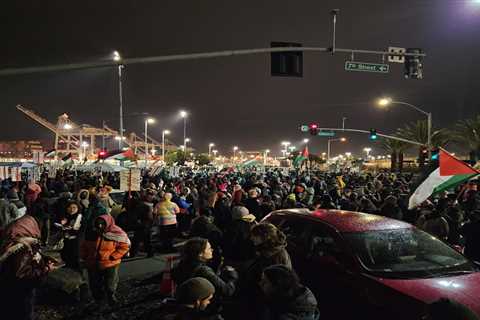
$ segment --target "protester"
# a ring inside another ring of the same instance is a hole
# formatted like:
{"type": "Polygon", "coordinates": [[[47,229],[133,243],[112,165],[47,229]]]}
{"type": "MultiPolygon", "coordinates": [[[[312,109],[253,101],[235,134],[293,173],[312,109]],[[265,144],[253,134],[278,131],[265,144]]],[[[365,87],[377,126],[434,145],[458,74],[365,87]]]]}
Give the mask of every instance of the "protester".
{"type": "Polygon", "coordinates": [[[475,210],[470,215],[470,221],[466,223],[461,227],[459,231],[465,238],[465,248],[464,252],[467,257],[475,261],[480,262],[480,210],[475,210]]]}
{"type": "Polygon", "coordinates": [[[54,267],[54,260],[46,256],[42,255],[40,239],[41,237],[41,224],[33,216],[26,215],[15,221],[5,230],[0,249],[0,307],[2,318],[9,319],[29,320],[34,318],[33,314],[35,294],[35,290],[46,276],[54,267]]]}
{"type": "Polygon", "coordinates": [[[173,278],[176,283],[180,284],[194,277],[203,277],[212,283],[215,288],[216,293],[215,298],[218,300],[223,298],[232,296],[235,292],[238,275],[234,269],[230,267],[224,267],[218,273],[209,266],[208,263],[213,257],[213,250],[208,240],[201,238],[192,238],[185,243],[182,254],[181,260],[173,272],[173,278]]]}
{"type": "Polygon", "coordinates": [[[210,304],[215,293],[215,288],[209,280],[199,277],[194,277],[184,282],[178,286],[176,293],[176,300],[167,300],[160,308],[152,311],[146,317],[142,317],[141,319],[148,320],[166,320],[170,319],[187,320],[222,320],[223,318],[218,314],[207,313],[205,311],[210,304]]]}
{"type": "Polygon", "coordinates": [[[118,271],[121,259],[128,251],[130,246],[130,241],[127,235],[120,227],[116,226],[113,217],[109,215],[100,215],[94,222],[93,230],[97,235],[92,239],[87,238],[81,244],[80,254],[82,259],[85,260],[88,271],[90,290],[97,304],[101,304],[105,296],[110,306],[114,306],[117,302],[116,291],[119,279],[118,275],[118,271]]]}
{"type": "Polygon", "coordinates": [[[295,272],[283,265],[274,265],[264,269],[262,275],[259,285],[266,298],[266,309],[261,319],[264,320],[287,320],[291,319],[300,320],[317,320],[319,316],[316,299],[312,292],[306,287],[300,284],[299,280],[295,272]]]}
{"type": "Polygon", "coordinates": [[[77,270],[79,269],[79,238],[78,238],[81,226],[82,216],[80,213],[80,205],[74,201],[70,201],[67,205],[66,212],[66,216],[60,220],[60,228],[62,229],[63,237],[63,247],[60,253],[62,259],[65,263],[66,267],[77,270]]]}
{"type": "Polygon", "coordinates": [[[127,213],[131,222],[132,227],[134,234],[131,251],[131,257],[136,256],[139,250],[140,244],[143,243],[145,252],[147,253],[147,257],[152,257],[154,254],[154,250],[151,244],[151,232],[154,221],[154,214],[153,203],[156,192],[150,189],[146,189],[142,200],[136,201],[132,201],[132,206],[129,208],[127,213]]]}
{"type": "Polygon", "coordinates": [[[177,214],[179,214],[180,210],[177,204],[171,201],[172,197],[172,193],[165,193],[163,198],[156,206],[154,210],[155,219],[160,227],[160,234],[162,242],[163,248],[166,250],[172,250],[173,246],[173,239],[176,234],[177,230],[177,214]]]}

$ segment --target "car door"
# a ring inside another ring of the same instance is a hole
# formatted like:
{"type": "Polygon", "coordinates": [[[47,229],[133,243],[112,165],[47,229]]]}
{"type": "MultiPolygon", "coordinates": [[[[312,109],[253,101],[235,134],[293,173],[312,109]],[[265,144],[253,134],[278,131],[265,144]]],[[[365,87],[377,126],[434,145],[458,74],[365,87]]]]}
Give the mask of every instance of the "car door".
{"type": "MultiPolygon", "coordinates": [[[[328,313],[332,311],[332,315],[338,315],[346,311],[350,311],[342,307],[347,301],[352,302],[356,300],[359,282],[358,281],[358,268],[357,263],[350,250],[345,244],[342,237],[331,227],[320,222],[312,222],[306,231],[306,250],[303,265],[307,266],[303,271],[305,279],[305,284],[310,287],[315,294],[320,304],[326,306],[330,310],[324,310],[328,313]]],[[[350,302],[349,306],[354,306],[350,302]]]]}

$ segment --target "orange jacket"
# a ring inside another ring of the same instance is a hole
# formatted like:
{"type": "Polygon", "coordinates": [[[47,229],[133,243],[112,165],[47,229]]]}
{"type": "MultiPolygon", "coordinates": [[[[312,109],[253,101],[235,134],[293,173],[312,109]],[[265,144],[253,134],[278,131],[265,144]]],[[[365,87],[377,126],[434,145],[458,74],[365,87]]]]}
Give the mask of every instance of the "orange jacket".
{"type": "Polygon", "coordinates": [[[92,269],[96,268],[103,269],[109,268],[117,265],[121,263],[121,258],[127,253],[129,249],[129,245],[127,243],[108,240],[103,237],[98,237],[96,241],[85,240],[81,243],[80,252],[80,257],[86,262],[87,268],[92,269]]]}

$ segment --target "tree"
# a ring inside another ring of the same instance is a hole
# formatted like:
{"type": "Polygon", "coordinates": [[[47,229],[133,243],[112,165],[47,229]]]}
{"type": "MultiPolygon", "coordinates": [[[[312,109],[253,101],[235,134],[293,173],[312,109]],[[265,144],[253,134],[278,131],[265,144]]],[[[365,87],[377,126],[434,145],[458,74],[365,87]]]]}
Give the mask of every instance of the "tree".
{"type": "MultiPolygon", "coordinates": [[[[397,135],[400,137],[427,145],[428,139],[428,125],[426,120],[419,120],[406,125],[404,127],[397,130],[397,135]]],[[[451,135],[449,131],[445,129],[440,129],[436,130],[432,128],[432,132],[431,139],[432,147],[445,147],[449,143],[451,139],[451,135]]],[[[423,147],[419,147],[418,152],[419,166],[423,167],[426,159],[426,155],[423,151],[423,147]]]]}
{"type": "Polygon", "coordinates": [[[185,163],[186,157],[184,152],[180,150],[177,150],[173,151],[168,151],[165,155],[165,163],[168,165],[172,165],[175,163],[182,165],[185,163]]]}
{"type": "Polygon", "coordinates": [[[197,160],[199,165],[206,165],[210,163],[211,161],[211,160],[208,154],[204,153],[202,153],[197,155],[196,160],[197,160]]]}
{"type": "Polygon", "coordinates": [[[408,143],[398,140],[382,138],[381,142],[381,146],[384,150],[390,154],[391,158],[391,166],[390,170],[393,172],[397,170],[402,173],[403,167],[403,159],[405,151],[412,147],[412,145],[408,143]]]}
{"type": "Polygon", "coordinates": [[[467,148],[470,156],[470,160],[475,161],[480,160],[480,115],[478,115],[471,119],[463,120],[458,122],[455,126],[453,130],[453,139],[457,142],[462,146],[467,148]]]}

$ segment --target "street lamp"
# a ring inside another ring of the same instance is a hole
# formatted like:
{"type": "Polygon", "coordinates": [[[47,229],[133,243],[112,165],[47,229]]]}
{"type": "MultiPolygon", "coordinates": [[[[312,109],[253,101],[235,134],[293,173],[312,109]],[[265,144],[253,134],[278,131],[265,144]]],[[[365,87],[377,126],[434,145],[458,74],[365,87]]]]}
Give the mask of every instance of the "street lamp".
{"type": "Polygon", "coordinates": [[[284,157],[286,157],[287,151],[288,153],[288,149],[287,149],[288,147],[291,143],[287,141],[283,141],[282,143],[281,141],[281,145],[285,147],[284,148],[282,151],[284,157]]]}
{"type": "Polygon", "coordinates": [[[185,154],[186,154],[187,150],[187,143],[191,141],[191,139],[189,138],[185,138],[184,141],[184,146],[183,146],[185,154]]]}
{"type": "Polygon", "coordinates": [[[112,60],[118,63],[118,76],[119,98],[119,132],[121,139],[117,140],[119,141],[119,149],[122,149],[123,143],[124,128],[123,127],[123,93],[122,74],[122,70],[125,66],[121,63],[122,59],[122,58],[119,52],[118,51],[114,51],[112,55],[113,56],[112,60]]]}
{"type": "Polygon", "coordinates": [[[67,130],[71,130],[73,128],[71,124],[67,123],[65,123],[63,127],[63,129],[67,130]]]}
{"type": "Polygon", "coordinates": [[[216,157],[218,152],[219,151],[215,149],[211,151],[213,152],[215,159],[216,157]]]}
{"type": "Polygon", "coordinates": [[[331,142],[337,142],[335,141],[345,142],[346,140],[345,136],[337,139],[328,139],[327,146],[327,162],[330,161],[331,144],[331,142]]]}
{"type": "Polygon", "coordinates": [[[170,134],[170,130],[163,130],[162,133],[162,159],[165,163],[165,135],[166,135],[170,134]]]}
{"type": "Polygon", "coordinates": [[[152,124],[155,123],[155,119],[151,118],[147,118],[146,120],[145,118],[145,167],[147,166],[148,154],[148,124],[152,124]]]}
{"type": "MultiPolygon", "coordinates": [[[[182,110],[181,112],[180,110],[180,115],[183,119],[183,125],[184,123],[183,130],[183,134],[184,142],[187,138],[186,137],[186,121],[188,114],[187,112],[182,110]]],[[[184,145],[184,150],[186,150],[185,142],[184,145]]]]}
{"type": "Polygon", "coordinates": [[[267,158],[268,154],[270,151],[271,150],[267,149],[264,151],[264,167],[267,163],[267,158]]]}
{"type": "Polygon", "coordinates": [[[83,141],[81,145],[83,149],[83,157],[81,158],[86,158],[86,148],[90,145],[85,141],[83,141]]]}
{"type": "Polygon", "coordinates": [[[233,148],[233,162],[235,162],[236,154],[236,150],[237,152],[238,148],[239,147],[235,146],[233,148]]]}
{"type": "Polygon", "coordinates": [[[208,154],[209,158],[210,158],[212,150],[212,146],[213,147],[216,145],[214,143],[210,143],[209,145],[208,154]]]}
{"type": "Polygon", "coordinates": [[[432,134],[431,135],[432,127],[432,113],[428,112],[425,111],[420,108],[419,107],[412,104],[400,101],[396,101],[391,98],[387,97],[380,98],[377,103],[381,107],[386,107],[389,105],[394,104],[398,104],[407,106],[414,109],[419,112],[427,116],[427,143],[429,160],[431,158],[432,140],[431,142],[432,134]]]}
{"type": "Polygon", "coordinates": [[[366,148],[368,147],[365,148],[362,150],[366,152],[367,160],[369,159],[369,155],[372,149],[370,148],[366,148]]]}

